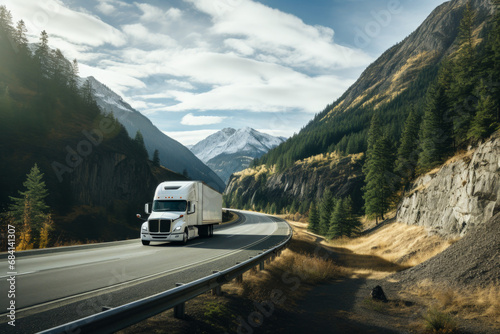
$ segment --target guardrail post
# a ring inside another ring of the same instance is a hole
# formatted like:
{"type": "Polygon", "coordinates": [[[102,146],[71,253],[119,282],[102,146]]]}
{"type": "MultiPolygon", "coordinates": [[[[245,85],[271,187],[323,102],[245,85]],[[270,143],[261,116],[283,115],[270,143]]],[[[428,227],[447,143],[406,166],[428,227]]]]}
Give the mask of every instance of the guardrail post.
{"type": "MultiPolygon", "coordinates": [[[[184,319],[185,317],[185,303],[183,303],[176,305],[174,308],[174,317],[178,319],[184,319]]],[[[182,283],[176,283],[176,287],[182,286],[184,284],[182,283]]]]}
{"type": "Polygon", "coordinates": [[[264,266],[264,261],[263,261],[259,263],[259,270],[261,270],[261,271],[265,269],[264,266]]]}
{"type": "MultiPolygon", "coordinates": [[[[216,287],[212,289],[212,295],[221,296],[222,296],[221,285],[220,285],[216,286],[216,287]]],[[[213,271],[214,274],[220,272],[218,271],[213,271]]]]}
{"type": "MultiPolygon", "coordinates": [[[[243,283],[243,274],[241,274],[236,277],[236,282],[240,284],[243,283]]],[[[242,262],[237,262],[236,265],[238,265],[242,262]]]]}

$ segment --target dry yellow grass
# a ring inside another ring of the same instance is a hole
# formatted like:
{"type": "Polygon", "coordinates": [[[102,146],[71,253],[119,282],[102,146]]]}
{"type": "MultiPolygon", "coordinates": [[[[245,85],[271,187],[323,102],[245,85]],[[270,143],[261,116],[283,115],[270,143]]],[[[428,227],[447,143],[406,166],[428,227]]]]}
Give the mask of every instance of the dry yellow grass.
{"type": "Polygon", "coordinates": [[[425,280],[418,283],[416,287],[403,291],[404,294],[420,297],[424,303],[427,303],[429,307],[434,307],[442,311],[456,316],[462,319],[482,319],[488,322],[496,329],[500,329],[500,288],[498,284],[482,288],[461,289],[445,287],[441,284],[434,283],[429,280],[425,280]]]}
{"type": "Polygon", "coordinates": [[[387,261],[408,267],[414,266],[438,254],[447,248],[452,242],[435,235],[430,237],[423,226],[412,226],[400,223],[391,223],[368,235],[353,239],[347,239],[335,240],[330,243],[333,245],[340,245],[354,253],[366,255],[371,255],[379,257],[387,261]]]}
{"type": "Polygon", "coordinates": [[[243,283],[240,284],[233,282],[224,286],[224,290],[233,293],[240,295],[253,300],[266,300],[275,291],[282,291],[286,292],[287,300],[292,303],[288,306],[293,306],[295,300],[307,292],[312,285],[322,282],[349,276],[347,270],[335,264],[330,256],[325,256],[326,252],[319,245],[315,243],[315,238],[302,232],[300,228],[294,230],[294,236],[287,249],[284,250],[281,255],[269,264],[265,265],[265,270],[259,271],[250,271],[244,274],[243,283]]]}

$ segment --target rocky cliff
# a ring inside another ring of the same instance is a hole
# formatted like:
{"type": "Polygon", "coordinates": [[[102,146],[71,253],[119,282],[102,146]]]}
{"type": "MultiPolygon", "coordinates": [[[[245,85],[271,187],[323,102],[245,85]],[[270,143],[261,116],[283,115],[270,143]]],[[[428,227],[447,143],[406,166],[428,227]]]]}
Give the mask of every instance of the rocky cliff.
{"type": "Polygon", "coordinates": [[[297,162],[290,168],[282,172],[277,172],[273,169],[269,169],[264,165],[247,169],[232,175],[225,192],[227,203],[237,207],[247,203],[252,206],[262,210],[267,203],[275,203],[280,208],[290,205],[294,200],[300,203],[315,200],[319,200],[327,189],[331,191],[335,197],[342,197],[351,196],[357,209],[360,209],[361,197],[361,189],[364,184],[362,172],[363,154],[351,155],[343,158],[335,153],[329,153],[316,156],[297,162]]]}
{"type": "Polygon", "coordinates": [[[430,231],[449,238],[453,238],[465,235],[477,225],[482,224],[500,211],[500,133],[497,133],[477,147],[458,157],[453,158],[440,168],[420,177],[414,182],[408,195],[404,197],[398,208],[397,220],[405,223],[426,226],[430,231]]]}

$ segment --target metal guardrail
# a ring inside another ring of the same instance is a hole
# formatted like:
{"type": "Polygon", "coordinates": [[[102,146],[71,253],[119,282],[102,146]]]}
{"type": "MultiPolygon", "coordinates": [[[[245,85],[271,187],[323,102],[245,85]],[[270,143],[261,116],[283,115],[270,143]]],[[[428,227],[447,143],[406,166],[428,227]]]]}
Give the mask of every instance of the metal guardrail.
{"type": "Polygon", "coordinates": [[[211,290],[216,289],[236,278],[241,278],[242,274],[259,265],[262,269],[264,262],[268,259],[276,257],[292,238],[293,234],[293,229],[289,226],[289,236],[284,242],[252,258],[223,271],[217,272],[211,275],[152,296],[114,308],[68,323],[40,332],[42,334],[77,333],[112,333],[147,319],[157,314],[173,308],[175,309],[174,313],[178,316],[182,316],[184,312],[184,303],[202,294],[211,290]]]}

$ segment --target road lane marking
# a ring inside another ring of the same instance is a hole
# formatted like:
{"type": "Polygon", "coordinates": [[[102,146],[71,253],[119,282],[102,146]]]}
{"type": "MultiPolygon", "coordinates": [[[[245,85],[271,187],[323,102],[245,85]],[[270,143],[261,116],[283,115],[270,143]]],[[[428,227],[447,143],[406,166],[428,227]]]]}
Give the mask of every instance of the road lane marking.
{"type": "Polygon", "coordinates": [[[187,247],[189,247],[203,244],[206,242],[198,242],[200,243],[192,244],[187,245],[187,247]]]}
{"type": "MultiPolygon", "coordinates": [[[[15,277],[16,276],[19,276],[33,273],[37,273],[39,271],[32,271],[30,272],[20,273],[16,273],[15,277]]],[[[10,275],[5,275],[7,276],[0,276],[0,279],[10,277],[10,275]]]]}

